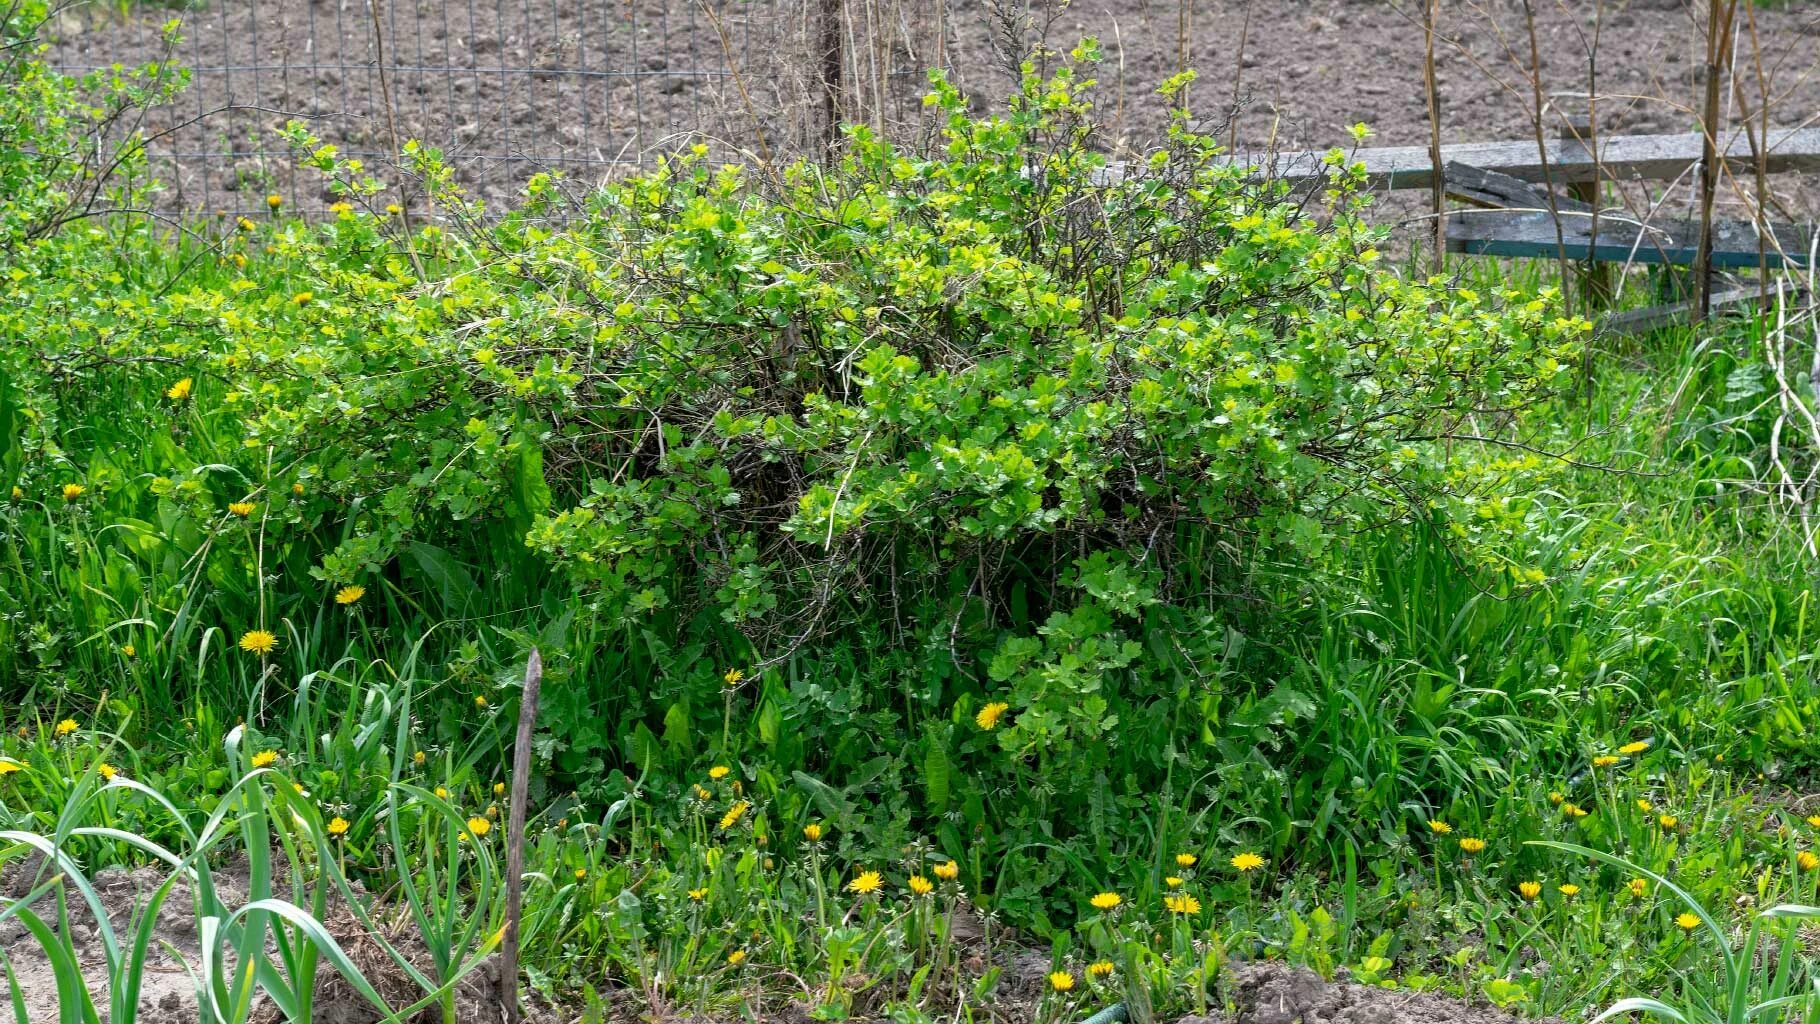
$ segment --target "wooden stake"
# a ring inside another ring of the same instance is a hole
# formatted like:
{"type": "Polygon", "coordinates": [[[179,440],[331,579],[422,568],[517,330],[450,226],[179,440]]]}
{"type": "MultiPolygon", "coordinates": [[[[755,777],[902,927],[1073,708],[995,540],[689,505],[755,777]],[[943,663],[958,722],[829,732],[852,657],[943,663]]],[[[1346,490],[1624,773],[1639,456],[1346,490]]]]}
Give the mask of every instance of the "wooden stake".
{"type": "Polygon", "coordinates": [[[1707,33],[1706,87],[1702,118],[1702,152],[1699,177],[1701,237],[1693,269],[1695,296],[1693,319],[1696,323],[1704,320],[1710,312],[1711,270],[1711,233],[1712,213],[1720,167],[1718,140],[1720,129],[1720,80],[1728,73],[1732,22],[1737,0],[1710,0],[1707,33]]]}
{"type": "MultiPolygon", "coordinates": [[[[1424,79],[1430,128],[1429,155],[1431,167],[1442,168],[1441,137],[1441,111],[1435,60],[1435,39],[1440,0],[1424,0],[1423,21],[1425,54],[1424,79]]],[[[1431,183],[1432,238],[1431,243],[1431,273],[1438,276],[1444,272],[1446,228],[1445,186],[1443,176],[1436,174],[1431,183]]]]}
{"type": "Polygon", "coordinates": [[[508,1024],[518,1024],[522,1013],[518,997],[519,930],[522,913],[522,884],[528,792],[532,747],[531,743],[543,673],[540,652],[534,647],[529,655],[520,705],[514,751],[507,829],[506,887],[507,907],[502,950],[503,983],[506,993],[506,1017],[508,1024]]]}
{"type": "Polygon", "coordinates": [[[825,157],[831,164],[836,156],[840,134],[840,94],[842,85],[844,61],[842,52],[841,23],[842,0],[822,0],[820,25],[821,29],[822,73],[825,157]]]}

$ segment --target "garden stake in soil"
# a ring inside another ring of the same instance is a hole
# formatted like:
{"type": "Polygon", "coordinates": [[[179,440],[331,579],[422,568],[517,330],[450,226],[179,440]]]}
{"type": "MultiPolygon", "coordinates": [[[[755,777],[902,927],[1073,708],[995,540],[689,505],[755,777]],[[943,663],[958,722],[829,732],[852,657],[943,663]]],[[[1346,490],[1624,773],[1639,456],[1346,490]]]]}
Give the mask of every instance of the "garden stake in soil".
{"type": "Polygon", "coordinates": [[[524,834],[531,755],[531,741],[543,673],[540,651],[534,647],[528,657],[517,725],[508,815],[506,872],[507,908],[502,947],[502,970],[501,983],[505,996],[507,1022],[516,1024],[521,1015],[517,987],[520,919],[522,915],[522,882],[525,839],[524,834]]]}

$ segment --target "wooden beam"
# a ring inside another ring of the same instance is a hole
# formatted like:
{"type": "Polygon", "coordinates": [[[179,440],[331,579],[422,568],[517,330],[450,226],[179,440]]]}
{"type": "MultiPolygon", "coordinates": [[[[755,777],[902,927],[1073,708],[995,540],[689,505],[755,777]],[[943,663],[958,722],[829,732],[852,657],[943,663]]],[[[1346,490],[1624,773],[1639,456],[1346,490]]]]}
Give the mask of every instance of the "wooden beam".
{"type": "MultiPolygon", "coordinates": [[[[1597,140],[1598,160],[1577,141],[1547,140],[1547,179],[1556,184],[1593,181],[1599,169],[1607,180],[1674,179],[1701,160],[1702,135],[1694,134],[1611,136],[1597,140]]],[[[1456,144],[1442,147],[1443,163],[1456,162],[1534,182],[1544,181],[1544,161],[1533,141],[1456,144]]],[[[1430,188],[1433,171],[1427,146],[1362,149],[1352,154],[1351,161],[1362,163],[1371,186],[1385,189],[1430,188]]],[[[1820,170],[1820,128],[1771,130],[1765,153],[1769,173],[1820,170]]],[[[1258,167],[1278,178],[1299,182],[1324,177],[1323,153],[1311,152],[1231,156],[1230,161],[1258,167]]],[[[1742,170],[1754,163],[1748,139],[1739,134],[1725,148],[1727,162],[1742,170]]]]}
{"type": "MultiPolygon", "coordinates": [[[[1456,161],[1449,161],[1444,166],[1445,193],[1448,197],[1487,209],[1509,209],[1549,210],[1551,201],[1546,190],[1516,177],[1463,164],[1456,161]]],[[[1561,212],[1591,212],[1592,207],[1573,198],[1555,196],[1552,208],[1561,212]]]]}
{"type": "MultiPolygon", "coordinates": [[[[1447,243],[1449,251],[1477,255],[1522,258],[1555,258],[1563,254],[1569,259],[1680,265],[1692,265],[1699,245],[1699,224],[1695,221],[1676,221],[1642,226],[1617,217],[1601,217],[1595,243],[1590,215],[1562,215],[1559,235],[1548,212],[1462,211],[1448,224],[1447,243]]],[[[1757,267],[1759,258],[1757,233],[1750,221],[1715,221],[1713,225],[1713,267],[1736,269],[1757,267]]],[[[1787,260],[1772,247],[1766,256],[1767,267],[1773,269],[1804,267],[1813,229],[1776,224],[1773,231],[1787,253],[1787,260]]]]}
{"type": "MultiPolygon", "coordinates": [[[[1690,323],[1695,304],[1684,302],[1614,312],[1600,318],[1594,327],[1596,336],[1639,335],[1663,327],[1690,323]]],[[[1755,282],[1745,286],[1713,293],[1710,301],[1713,312],[1757,302],[1763,291],[1755,282]]],[[[1786,281],[1777,281],[1768,290],[1772,299],[1783,293],[1798,295],[1801,289],[1786,281]]]]}

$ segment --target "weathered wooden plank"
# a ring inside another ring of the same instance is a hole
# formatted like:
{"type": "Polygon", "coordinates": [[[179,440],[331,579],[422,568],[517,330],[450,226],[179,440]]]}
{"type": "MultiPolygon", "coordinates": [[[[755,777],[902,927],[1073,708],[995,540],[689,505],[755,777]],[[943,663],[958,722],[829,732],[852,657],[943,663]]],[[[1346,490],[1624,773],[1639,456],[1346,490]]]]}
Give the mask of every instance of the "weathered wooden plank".
{"type": "MultiPolygon", "coordinates": [[[[1444,166],[1445,193],[1448,197],[1488,209],[1551,209],[1549,196],[1545,189],[1508,175],[1451,161],[1444,166]]],[[[1591,212],[1591,206],[1572,198],[1555,196],[1552,208],[1563,212],[1591,212]]]]}
{"type": "MultiPolygon", "coordinates": [[[[1693,134],[1613,136],[1597,139],[1598,163],[1578,140],[1546,140],[1547,179],[1555,183],[1594,181],[1597,167],[1611,180],[1676,178],[1700,160],[1702,135],[1693,134]]],[[[1457,144],[1442,147],[1443,163],[1456,162],[1537,182],[1544,181],[1544,161],[1535,141],[1520,141],[1457,144]]],[[[1362,164],[1373,187],[1389,189],[1429,188],[1433,172],[1426,146],[1361,149],[1351,157],[1362,164]]],[[[1820,170],[1820,128],[1772,130],[1765,150],[1768,173],[1820,170]]],[[[1270,154],[1234,154],[1231,161],[1259,167],[1277,177],[1299,182],[1325,176],[1322,152],[1270,154]]],[[[1752,165],[1749,140],[1740,133],[1726,145],[1727,161],[1740,171],[1752,165]]]]}
{"type": "MultiPolygon", "coordinates": [[[[1675,221],[1642,226],[1611,217],[1601,217],[1596,240],[1590,215],[1563,215],[1560,237],[1548,212],[1459,211],[1448,224],[1447,243],[1449,251],[1478,255],[1524,258],[1554,258],[1563,254],[1569,259],[1680,265],[1692,265],[1698,245],[1699,227],[1695,221],[1675,221]]],[[[1757,235],[1751,222],[1717,220],[1713,226],[1713,266],[1724,268],[1757,267],[1759,259],[1757,235]]],[[[1771,247],[1765,263],[1771,269],[1805,266],[1812,229],[1777,224],[1773,229],[1787,254],[1786,258],[1771,247]]]]}
{"type": "MultiPolygon", "coordinates": [[[[1595,333],[1600,336],[1629,335],[1642,334],[1658,328],[1690,322],[1694,306],[1691,301],[1614,312],[1601,317],[1595,326],[1595,333]]],[[[1748,285],[1716,293],[1711,297],[1710,308],[1715,313],[1727,308],[1758,302],[1763,290],[1753,283],[1748,285]]],[[[1772,300],[1781,293],[1797,294],[1800,290],[1789,281],[1772,282],[1768,290],[1772,300]]]]}

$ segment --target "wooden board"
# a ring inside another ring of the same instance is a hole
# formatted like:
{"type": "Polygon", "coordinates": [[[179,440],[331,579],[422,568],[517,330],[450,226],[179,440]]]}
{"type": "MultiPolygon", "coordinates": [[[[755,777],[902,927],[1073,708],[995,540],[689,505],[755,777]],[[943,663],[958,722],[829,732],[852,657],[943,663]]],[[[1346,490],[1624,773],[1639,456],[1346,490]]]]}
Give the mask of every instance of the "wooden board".
{"type": "Polygon", "coordinates": [[[1505,174],[1450,161],[1444,165],[1445,193],[1447,197],[1488,209],[1503,209],[1552,210],[1558,212],[1591,212],[1592,206],[1573,198],[1555,195],[1552,200],[1547,189],[1505,174]]]}
{"type": "MultiPolygon", "coordinates": [[[[1643,334],[1656,329],[1690,322],[1693,311],[1693,302],[1686,302],[1627,310],[1608,314],[1600,319],[1595,326],[1595,333],[1600,336],[1631,335],[1643,334]]],[[[1754,303],[1762,297],[1763,290],[1755,283],[1715,293],[1710,299],[1712,313],[1717,314],[1728,309],[1754,303]]],[[[1786,294],[1793,298],[1800,297],[1801,289],[1787,281],[1777,281],[1768,286],[1768,294],[1772,303],[1781,295],[1786,294]]]]}
{"type": "MultiPolygon", "coordinates": [[[[1691,133],[1670,135],[1609,136],[1598,140],[1599,165],[1608,180],[1674,179],[1699,162],[1703,136],[1691,133]]],[[[1544,162],[1533,139],[1522,141],[1456,144],[1442,147],[1443,163],[1455,162],[1536,182],[1544,181],[1544,162]]],[[[1434,173],[1426,146],[1361,149],[1351,159],[1363,163],[1372,187],[1388,189],[1429,188],[1434,173]]],[[[1768,173],[1820,170],[1820,128],[1772,130],[1765,152],[1768,173]]],[[[1561,183],[1595,181],[1596,161],[1578,140],[1546,140],[1548,180],[1561,183]]],[[[1324,176],[1321,152],[1234,155],[1232,161],[1258,166],[1280,178],[1303,181],[1324,176]]],[[[1754,165],[1749,140],[1740,133],[1727,139],[1727,159],[1740,174],[1754,165]]]]}
{"type": "MultiPolygon", "coordinates": [[[[1522,258],[1556,258],[1564,254],[1568,259],[1682,265],[1692,265],[1698,244],[1699,226],[1693,221],[1664,222],[1643,228],[1611,217],[1600,218],[1596,240],[1591,216],[1563,214],[1560,237],[1548,212],[1456,211],[1447,225],[1448,251],[1477,255],[1522,258]]],[[[1713,226],[1713,267],[1718,268],[1753,268],[1759,265],[1757,233],[1748,221],[1716,221],[1713,226]]],[[[1812,229],[1776,224],[1775,232],[1788,256],[1786,260],[1772,247],[1765,258],[1770,269],[1805,267],[1812,229]]]]}

